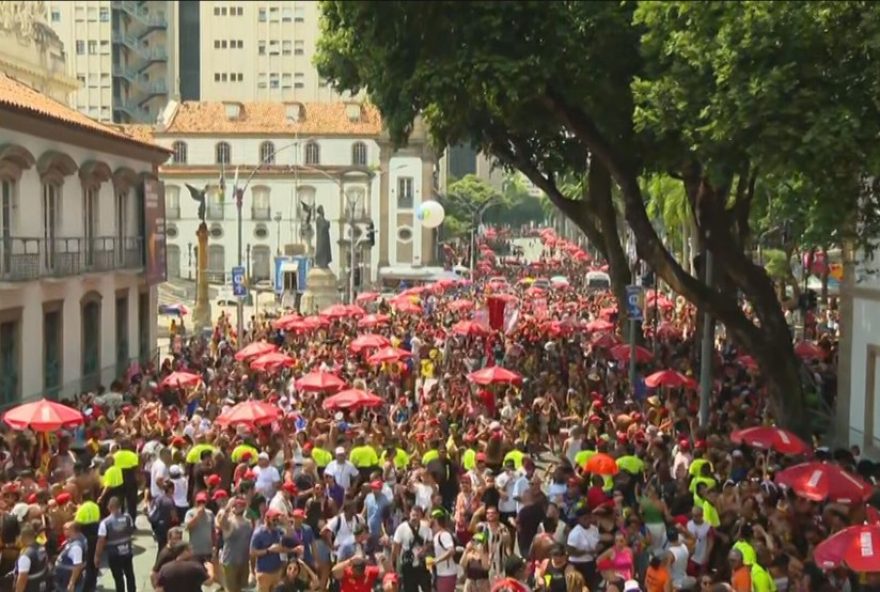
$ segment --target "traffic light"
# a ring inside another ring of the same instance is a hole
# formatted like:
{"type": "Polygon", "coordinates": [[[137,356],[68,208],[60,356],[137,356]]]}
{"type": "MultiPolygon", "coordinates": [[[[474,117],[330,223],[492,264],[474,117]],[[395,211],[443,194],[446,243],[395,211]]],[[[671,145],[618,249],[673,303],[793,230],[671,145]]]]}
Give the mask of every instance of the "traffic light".
{"type": "Polygon", "coordinates": [[[374,223],[370,221],[367,226],[366,233],[367,240],[370,247],[375,246],[375,239],[376,231],[374,223]]]}

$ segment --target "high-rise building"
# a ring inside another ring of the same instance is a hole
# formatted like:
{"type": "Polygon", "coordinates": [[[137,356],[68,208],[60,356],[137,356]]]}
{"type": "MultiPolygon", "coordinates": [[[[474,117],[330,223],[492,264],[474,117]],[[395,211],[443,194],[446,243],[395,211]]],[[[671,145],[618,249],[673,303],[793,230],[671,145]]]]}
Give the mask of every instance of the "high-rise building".
{"type": "Polygon", "coordinates": [[[92,118],[106,122],[153,122],[167,103],[177,80],[175,1],[53,0],[47,3],[49,24],[60,37],[68,56],[68,73],[78,79],[80,86],[71,102],[72,106],[92,118]]]}

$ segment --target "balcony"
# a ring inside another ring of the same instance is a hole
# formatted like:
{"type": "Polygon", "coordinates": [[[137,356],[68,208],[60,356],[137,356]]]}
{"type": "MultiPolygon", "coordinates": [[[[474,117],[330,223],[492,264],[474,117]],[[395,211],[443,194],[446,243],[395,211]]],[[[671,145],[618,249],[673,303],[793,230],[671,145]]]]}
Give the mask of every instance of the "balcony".
{"type": "Polygon", "coordinates": [[[46,278],[59,278],[75,276],[86,273],[109,272],[119,269],[135,270],[143,268],[143,240],[139,237],[120,240],[115,237],[100,237],[89,239],[82,237],[48,239],[38,238],[4,237],[0,239],[0,281],[9,282],[29,281],[46,278]]]}

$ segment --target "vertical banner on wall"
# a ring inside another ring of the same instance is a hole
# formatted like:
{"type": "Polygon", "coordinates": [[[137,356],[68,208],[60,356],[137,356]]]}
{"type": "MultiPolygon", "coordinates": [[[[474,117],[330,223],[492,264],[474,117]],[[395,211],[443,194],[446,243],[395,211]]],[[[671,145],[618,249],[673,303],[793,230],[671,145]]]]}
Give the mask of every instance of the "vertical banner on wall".
{"type": "Polygon", "coordinates": [[[144,235],[146,258],[145,278],[148,284],[152,285],[164,282],[167,276],[166,259],[165,208],[164,183],[152,178],[147,178],[144,182],[144,235]]]}

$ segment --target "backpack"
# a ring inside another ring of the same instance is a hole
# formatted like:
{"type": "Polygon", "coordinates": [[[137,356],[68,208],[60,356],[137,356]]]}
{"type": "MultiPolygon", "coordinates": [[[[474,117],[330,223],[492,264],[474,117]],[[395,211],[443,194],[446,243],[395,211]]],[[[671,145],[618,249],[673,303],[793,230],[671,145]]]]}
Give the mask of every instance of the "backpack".
{"type": "MultiPolygon", "coordinates": [[[[336,526],[333,532],[334,541],[341,528],[343,522],[341,513],[337,518],[338,518],[336,526]]],[[[362,517],[358,514],[355,514],[353,518],[352,527],[351,531],[355,531],[353,527],[358,525],[362,521],[362,517]]]]}
{"type": "MultiPolygon", "coordinates": [[[[443,531],[449,534],[452,540],[452,545],[455,551],[450,559],[452,561],[456,564],[459,564],[463,555],[463,547],[455,533],[447,531],[443,531]]],[[[449,547],[445,547],[442,542],[442,532],[436,535],[436,542],[445,552],[449,547]]]]}

